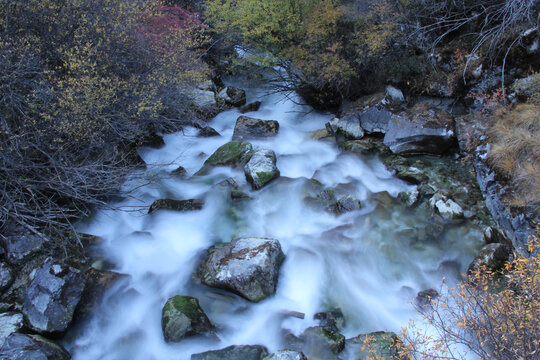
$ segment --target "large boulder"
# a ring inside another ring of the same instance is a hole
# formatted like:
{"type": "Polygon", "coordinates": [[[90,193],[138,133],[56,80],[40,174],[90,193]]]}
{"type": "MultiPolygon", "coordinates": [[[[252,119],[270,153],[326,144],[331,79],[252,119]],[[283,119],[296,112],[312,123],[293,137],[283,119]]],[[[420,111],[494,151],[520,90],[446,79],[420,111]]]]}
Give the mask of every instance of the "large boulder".
{"type": "Polygon", "coordinates": [[[361,128],[368,134],[379,133],[383,134],[387,132],[392,115],[392,114],[383,104],[379,103],[357,114],[360,124],[361,128]]]}
{"type": "Polygon", "coordinates": [[[178,342],[185,338],[190,336],[212,334],[215,329],[200,305],[198,299],[188,296],[181,296],[177,295],[169,299],[164,306],[162,312],[162,328],[165,340],[168,342],[178,342]]]}
{"type": "Polygon", "coordinates": [[[253,189],[260,189],[274,179],[280,176],[280,172],[276,165],[276,156],[274,151],[264,149],[255,151],[248,162],[244,167],[245,176],[249,183],[251,183],[253,189]]]}
{"type": "Polygon", "coordinates": [[[156,211],[161,210],[168,210],[179,211],[183,212],[186,211],[190,211],[201,210],[204,205],[204,201],[199,199],[178,200],[168,199],[158,199],[153,202],[149,209],[148,213],[150,214],[156,211]]]}
{"type": "Polygon", "coordinates": [[[277,135],[279,130],[279,125],[278,121],[274,120],[265,120],[243,116],[239,116],[236,122],[232,139],[234,141],[246,139],[260,138],[271,137],[277,135]]]}
{"type": "Polygon", "coordinates": [[[26,335],[18,333],[12,333],[5,341],[3,345],[0,349],[0,359],[19,360],[67,360],[72,359],[70,355],[62,346],[42,337],[38,335],[26,335]]]}
{"type": "Polygon", "coordinates": [[[218,148],[205,162],[203,166],[195,175],[205,175],[213,166],[231,166],[235,167],[239,165],[244,166],[251,157],[253,148],[251,144],[247,142],[239,142],[233,141],[225,144],[218,148]]]}
{"type": "Polygon", "coordinates": [[[26,324],[35,331],[41,333],[52,333],[65,331],[71,322],[76,307],[81,297],[84,287],[85,281],[84,274],[76,269],[56,262],[48,258],[41,268],[37,270],[33,279],[26,291],[23,307],[23,313],[25,317],[26,324]]]}
{"type": "Polygon", "coordinates": [[[18,332],[23,326],[23,315],[19,313],[4,313],[0,315],[0,348],[4,344],[5,340],[12,334],[18,332]]]}
{"type": "Polygon", "coordinates": [[[307,359],[303,353],[298,351],[292,350],[280,350],[264,358],[263,360],[307,360],[307,359]]]}
{"type": "Polygon", "coordinates": [[[205,352],[191,355],[191,360],[263,360],[269,352],[266,347],[258,345],[244,345],[240,346],[234,345],[223,349],[210,351],[205,352]]]}
{"type": "Polygon", "coordinates": [[[245,90],[236,87],[230,86],[221,90],[217,95],[218,105],[227,105],[231,106],[238,107],[242,106],[246,104],[246,94],[245,90]]]}
{"type": "Polygon", "coordinates": [[[285,257],[278,240],[263,238],[238,238],[223,246],[210,247],[207,257],[200,265],[200,276],[203,283],[209,286],[229,290],[251,301],[257,302],[275,293],[278,279],[279,269],[285,257]]]}
{"type": "Polygon", "coordinates": [[[329,123],[331,129],[335,134],[340,135],[350,140],[355,140],[360,139],[364,137],[364,132],[360,125],[359,117],[355,114],[351,114],[340,118],[333,118],[329,123]]]}
{"type": "Polygon", "coordinates": [[[447,151],[456,141],[453,118],[448,112],[436,108],[428,103],[418,103],[412,108],[398,115],[393,115],[384,138],[384,143],[394,154],[408,155],[428,153],[433,154],[441,154],[447,151]]]}

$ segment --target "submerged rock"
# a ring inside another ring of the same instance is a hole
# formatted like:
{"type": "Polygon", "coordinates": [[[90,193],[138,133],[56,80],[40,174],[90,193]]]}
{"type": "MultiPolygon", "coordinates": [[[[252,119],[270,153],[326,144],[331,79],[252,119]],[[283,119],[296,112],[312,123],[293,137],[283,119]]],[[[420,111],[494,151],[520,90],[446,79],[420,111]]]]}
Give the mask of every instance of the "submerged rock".
{"type": "Polygon", "coordinates": [[[406,155],[427,153],[436,154],[441,154],[447,151],[456,141],[453,118],[450,114],[445,111],[436,108],[432,105],[428,103],[418,103],[412,108],[398,115],[393,115],[384,138],[384,142],[390,149],[393,153],[406,155]]]}
{"type": "Polygon", "coordinates": [[[279,131],[279,125],[278,121],[274,120],[265,120],[243,116],[239,116],[236,122],[232,139],[234,141],[246,139],[261,138],[271,137],[277,135],[279,131]]]}
{"type": "Polygon", "coordinates": [[[62,346],[42,337],[38,335],[26,335],[18,333],[12,333],[5,341],[3,345],[0,349],[0,359],[19,360],[67,360],[72,359],[70,355],[62,346]]]}
{"type": "Polygon", "coordinates": [[[240,107],[239,110],[242,113],[258,111],[261,105],[261,101],[257,101],[250,103],[240,107]]]}
{"type": "Polygon", "coordinates": [[[191,355],[191,360],[264,360],[268,352],[266,347],[259,345],[244,345],[240,346],[234,345],[223,349],[210,351],[205,352],[191,355]]]}
{"type": "Polygon", "coordinates": [[[207,257],[200,266],[200,276],[203,283],[209,286],[229,290],[251,301],[258,302],[275,293],[280,267],[285,257],[278,240],[263,238],[238,238],[223,246],[209,248],[207,257]]]}
{"type": "Polygon", "coordinates": [[[42,333],[64,332],[71,322],[76,307],[81,297],[84,287],[85,281],[84,274],[77,269],[58,263],[49,258],[42,267],[37,271],[33,280],[26,291],[23,308],[23,312],[27,325],[35,331],[42,333]]]}
{"type": "Polygon", "coordinates": [[[424,307],[430,305],[432,301],[438,297],[439,297],[439,293],[434,289],[430,288],[430,289],[419,291],[415,299],[416,305],[420,307],[424,307]]]}
{"type": "Polygon", "coordinates": [[[356,140],[360,139],[364,137],[364,132],[360,125],[360,121],[356,115],[348,115],[341,118],[333,118],[329,123],[332,130],[335,134],[341,135],[350,140],[356,140]]]}
{"type": "Polygon", "coordinates": [[[245,90],[233,86],[229,86],[221,90],[217,95],[218,105],[223,105],[223,104],[236,107],[242,106],[246,104],[246,94],[245,90]]]}
{"type": "Polygon", "coordinates": [[[263,360],[307,360],[307,359],[303,353],[293,350],[280,350],[264,358],[263,360]]]}
{"type": "Polygon", "coordinates": [[[168,199],[158,199],[153,202],[149,209],[148,213],[150,214],[156,211],[161,210],[186,211],[190,211],[201,210],[204,205],[204,201],[199,199],[178,200],[168,199]]]}
{"type": "Polygon", "coordinates": [[[317,326],[307,328],[298,338],[292,334],[290,334],[285,337],[285,345],[293,350],[301,351],[306,355],[308,359],[338,359],[336,355],[344,349],[345,345],[345,337],[335,330],[329,327],[317,326]]]}
{"type": "Polygon", "coordinates": [[[276,165],[276,154],[271,150],[264,149],[255,151],[248,162],[244,167],[244,170],[247,181],[252,185],[253,189],[260,189],[274,179],[280,176],[280,172],[276,165]]]}
{"type": "Polygon", "coordinates": [[[169,299],[164,306],[162,312],[162,328],[165,340],[168,342],[178,342],[186,337],[198,335],[210,334],[214,332],[214,327],[200,306],[198,300],[192,297],[178,295],[169,299]]]}

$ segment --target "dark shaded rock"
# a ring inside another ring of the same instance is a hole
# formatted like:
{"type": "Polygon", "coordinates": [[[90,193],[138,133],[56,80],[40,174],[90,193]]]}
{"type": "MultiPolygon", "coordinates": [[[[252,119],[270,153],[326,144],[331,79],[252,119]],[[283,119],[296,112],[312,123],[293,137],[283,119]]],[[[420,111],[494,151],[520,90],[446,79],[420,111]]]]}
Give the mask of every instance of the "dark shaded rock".
{"type": "Polygon", "coordinates": [[[26,335],[17,333],[13,333],[7,338],[0,350],[0,359],[19,360],[68,360],[72,357],[62,346],[42,337],[38,335],[26,335]]]}
{"type": "Polygon", "coordinates": [[[468,268],[468,273],[473,272],[484,266],[493,271],[498,271],[504,269],[505,263],[509,260],[511,253],[511,249],[507,245],[498,243],[492,243],[484,246],[480,252],[471,263],[468,268]]]}
{"type": "Polygon", "coordinates": [[[354,115],[348,115],[344,117],[340,118],[333,118],[329,123],[333,133],[337,135],[340,135],[350,140],[356,140],[360,139],[364,137],[364,132],[360,125],[359,119],[357,115],[353,114],[354,115]]]}
{"type": "Polygon", "coordinates": [[[234,141],[246,139],[261,138],[271,137],[277,135],[279,131],[279,125],[278,121],[274,120],[263,120],[249,117],[245,116],[239,116],[236,122],[232,139],[234,141]]]}
{"type": "Polygon", "coordinates": [[[279,269],[285,257],[281,249],[279,241],[273,239],[259,238],[239,238],[223,246],[210,248],[206,257],[201,264],[199,272],[202,282],[209,286],[229,290],[251,301],[257,302],[275,293],[278,279],[279,269]]]}
{"type": "Polygon", "coordinates": [[[256,101],[251,103],[250,103],[240,107],[239,110],[242,114],[243,113],[258,111],[261,105],[261,101],[256,101]]]}
{"type": "Polygon", "coordinates": [[[212,334],[216,330],[200,306],[199,301],[195,298],[187,296],[181,296],[177,295],[169,299],[164,306],[162,312],[162,329],[166,342],[178,342],[186,337],[198,335],[212,334]]]}
{"type": "Polygon", "coordinates": [[[345,337],[330,327],[316,326],[307,328],[299,337],[290,334],[285,337],[285,345],[293,350],[302,351],[308,359],[337,359],[336,354],[340,353],[344,348],[345,344],[345,337]]]}
{"type": "Polygon", "coordinates": [[[519,100],[524,101],[533,96],[537,94],[540,90],[540,73],[536,73],[524,78],[518,79],[513,83],[511,87],[511,91],[515,93],[519,100]]]}
{"type": "Polygon", "coordinates": [[[431,104],[427,103],[418,103],[412,108],[398,115],[393,115],[384,138],[384,144],[388,146],[393,153],[406,155],[427,153],[436,154],[441,154],[447,151],[456,142],[453,117],[445,111],[438,109],[431,104]]]}
{"type": "Polygon", "coordinates": [[[95,309],[99,306],[106,292],[121,281],[129,279],[130,276],[110,271],[107,271],[90,268],[85,274],[86,281],[83,292],[75,313],[75,318],[80,319],[86,318],[93,313],[95,309]]]}
{"type": "Polygon", "coordinates": [[[268,356],[263,359],[264,360],[308,360],[302,352],[300,352],[293,350],[280,350],[268,356]]]}
{"type": "Polygon", "coordinates": [[[7,254],[7,257],[10,263],[18,263],[29,257],[34,255],[34,254],[43,250],[44,240],[40,236],[26,232],[10,235],[5,237],[5,246],[7,254]]]}
{"type": "Polygon", "coordinates": [[[260,189],[274,179],[280,177],[280,172],[276,165],[276,154],[271,150],[262,149],[254,151],[250,159],[244,167],[244,170],[247,181],[251,184],[253,189],[257,190],[260,189]]]}
{"type": "Polygon", "coordinates": [[[190,211],[201,210],[204,205],[204,201],[200,199],[177,200],[167,199],[158,199],[153,202],[149,209],[148,213],[150,214],[156,211],[161,210],[186,211],[190,211]]]}
{"type": "Polygon", "coordinates": [[[486,244],[497,243],[501,243],[506,245],[510,248],[512,246],[511,241],[506,238],[501,232],[496,229],[492,227],[487,227],[484,232],[484,239],[486,243],[486,244]]]}
{"type": "Polygon", "coordinates": [[[163,137],[157,134],[154,133],[149,135],[144,139],[142,146],[146,146],[154,149],[158,149],[162,148],[165,144],[163,137]]]}
{"type": "Polygon", "coordinates": [[[179,167],[171,172],[172,175],[175,175],[181,178],[183,178],[187,177],[188,174],[186,169],[184,167],[180,166],[179,167]]]}
{"type": "Polygon", "coordinates": [[[229,86],[220,91],[217,96],[218,105],[222,106],[223,105],[227,105],[237,107],[242,106],[246,104],[246,94],[245,90],[233,86],[229,86]]]}
{"type": "Polygon", "coordinates": [[[201,137],[208,137],[221,136],[215,129],[209,126],[203,126],[205,127],[201,127],[199,130],[198,136],[201,137]]]}
{"type": "Polygon", "coordinates": [[[19,331],[23,326],[23,315],[19,313],[4,313],[0,315],[0,348],[4,342],[11,334],[19,331]]]}
{"type": "Polygon", "coordinates": [[[370,358],[404,360],[407,358],[399,356],[398,348],[401,341],[395,333],[379,331],[366,334],[362,334],[350,339],[347,339],[344,354],[344,358],[349,359],[365,359],[370,358]]]}
{"type": "Polygon", "coordinates": [[[62,332],[66,330],[71,321],[76,307],[81,297],[84,288],[85,282],[84,274],[77,269],[55,262],[51,259],[47,259],[45,263],[36,273],[34,278],[26,291],[23,308],[23,312],[26,324],[35,331],[41,333],[47,333],[62,332]]]}
{"type": "Polygon", "coordinates": [[[244,345],[240,346],[234,345],[223,349],[210,351],[205,352],[191,355],[191,360],[261,360],[268,355],[268,351],[266,347],[258,345],[244,345]]]}
{"type": "Polygon", "coordinates": [[[365,155],[376,154],[387,155],[391,154],[391,153],[387,146],[383,144],[382,139],[370,137],[366,137],[359,140],[350,140],[344,142],[338,145],[342,151],[349,151],[354,153],[358,155],[365,155]]]}
{"type": "Polygon", "coordinates": [[[13,281],[12,273],[10,267],[6,264],[2,262],[0,262],[0,293],[1,293],[9,287],[13,281]]]}
{"type": "Polygon", "coordinates": [[[358,210],[361,208],[360,200],[356,199],[349,195],[344,195],[339,198],[333,206],[332,212],[336,214],[337,215],[344,214],[342,213],[358,210]]]}
{"type": "Polygon", "coordinates": [[[430,289],[419,291],[415,299],[416,305],[420,307],[422,307],[429,306],[433,300],[439,297],[439,293],[434,289],[430,288],[430,289]]]}
{"type": "Polygon", "coordinates": [[[335,309],[330,311],[317,313],[314,315],[314,319],[319,320],[320,326],[327,327],[337,331],[343,328],[345,321],[343,313],[340,309],[335,309]]]}

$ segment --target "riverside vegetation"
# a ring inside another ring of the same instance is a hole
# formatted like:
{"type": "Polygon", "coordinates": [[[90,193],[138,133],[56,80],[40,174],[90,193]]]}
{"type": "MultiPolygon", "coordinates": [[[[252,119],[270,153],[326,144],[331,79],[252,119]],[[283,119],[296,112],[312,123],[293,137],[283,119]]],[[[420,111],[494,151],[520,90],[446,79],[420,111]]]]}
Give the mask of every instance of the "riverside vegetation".
{"type": "MultiPolygon", "coordinates": [[[[517,220],[533,229],[540,205],[540,2],[533,0],[436,1],[432,0],[274,0],[219,0],[197,1],[175,0],[0,0],[0,209],[3,319],[12,319],[20,330],[0,352],[6,357],[10,346],[33,346],[55,358],[69,358],[65,351],[31,334],[59,337],[72,319],[77,300],[64,306],[58,329],[34,324],[41,321],[25,309],[25,326],[19,318],[22,308],[31,308],[24,294],[50,273],[69,285],[91,262],[82,255],[87,240],[75,231],[75,223],[130,192],[122,186],[128,175],[144,165],[137,153],[137,147],[159,143],[160,136],[190,126],[207,129],[204,121],[232,104],[233,90],[225,88],[220,76],[248,72],[266,74],[279,67],[270,81],[274,92],[294,92],[316,109],[335,112],[339,118],[328,126],[344,150],[365,154],[376,152],[399,177],[419,185],[419,195],[407,194],[407,201],[432,196],[434,212],[456,204],[448,194],[431,194],[422,175],[410,170],[430,171],[408,154],[392,154],[380,141],[385,131],[370,130],[361,119],[369,111],[388,112],[388,119],[416,119],[416,108],[431,114],[440,111],[417,101],[429,97],[451,99],[457,135],[442,152],[454,152],[468,166],[475,166],[494,221],[490,241],[502,242],[509,255],[494,262],[495,250],[464,275],[462,283],[429,297],[419,308],[438,335],[426,334],[415,324],[398,335],[372,334],[356,339],[362,346],[362,358],[466,358],[469,351],[484,359],[537,359],[540,346],[538,295],[538,228],[527,231],[515,226],[517,220]],[[39,247],[39,261],[27,262],[35,255],[27,247],[39,247]],[[37,268],[38,280],[19,280],[37,268]],[[386,99],[372,101],[388,84],[386,99]],[[359,122],[360,137],[349,132],[359,122]],[[55,260],[40,261],[50,254],[55,260]]],[[[332,209],[355,209],[361,207],[356,200],[344,197],[335,200],[332,209]]],[[[279,176],[273,151],[271,176],[252,186],[257,190],[279,176]]],[[[83,281],[78,281],[74,293],[83,294],[83,281]]],[[[342,336],[330,325],[332,334],[342,336]]]]}

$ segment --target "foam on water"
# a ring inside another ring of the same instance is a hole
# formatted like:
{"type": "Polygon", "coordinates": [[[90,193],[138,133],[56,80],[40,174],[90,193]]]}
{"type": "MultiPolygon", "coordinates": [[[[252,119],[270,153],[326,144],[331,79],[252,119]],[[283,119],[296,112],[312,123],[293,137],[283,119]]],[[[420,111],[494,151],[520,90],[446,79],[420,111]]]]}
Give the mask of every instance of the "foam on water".
{"type": "MultiPolygon", "coordinates": [[[[271,139],[252,141],[254,147],[271,149],[276,152],[282,177],[259,191],[251,191],[241,169],[216,168],[207,175],[184,180],[170,176],[136,189],[119,207],[143,210],[126,212],[110,210],[102,211],[80,229],[104,238],[99,250],[114,266],[114,270],[132,276],[127,283],[112,290],[92,319],[72,335],[73,340],[67,345],[76,360],[117,359],[189,359],[190,354],[235,344],[263,344],[273,351],[280,348],[280,336],[285,328],[296,334],[314,324],[313,314],[337,307],[345,313],[347,324],[344,333],[349,336],[376,330],[398,330],[414,313],[410,300],[417,291],[439,284],[445,270],[440,267],[442,259],[458,262],[457,267],[463,268],[471,258],[472,249],[476,246],[478,234],[462,228],[458,239],[464,244],[456,250],[454,237],[439,243],[418,244],[403,235],[426,214],[401,207],[392,197],[412,187],[390,175],[377,159],[363,159],[350,154],[342,154],[332,142],[310,140],[309,132],[323,127],[332,115],[312,112],[280,95],[261,97],[263,103],[259,111],[247,115],[259,118],[279,120],[280,134],[271,139]],[[276,295],[255,305],[231,294],[195,284],[192,279],[200,254],[215,243],[226,242],[237,236],[263,236],[279,239],[286,257],[281,271],[276,295]],[[178,294],[198,297],[209,317],[218,327],[219,343],[198,339],[187,339],[178,344],[166,344],[161,329],[161,309],[168,298],[178,294]],[[306,204],[312,177],[326,187],[344,187],[362,202],[362,209],[338,216],[306,204]],[[157,198],[205,199],[204,210],[183,213],[164,211],[146,215],[148,206],[157,198]],[[239,204],[232,204],[225,191],[214,185],[230,176],[254,198],[239,204]],[[287,310],[305,313],[305,319],[287,316],[287,310]],[[377,197],[385,192],[389,199],[386,203],[377,197]]],[[[231,138],[238,111],[232,110],[219,114],[210,124],[223,136],[197,139],[195,128],[164,136],[165,146],[160,149],[141,149],[141,155],[148,165],[148,173],[167,173],[182,165],[190,175],[197,171],[212,152],[231,138]]],[[[251,88],[249,102],[260,94],[251,88]]]]}

